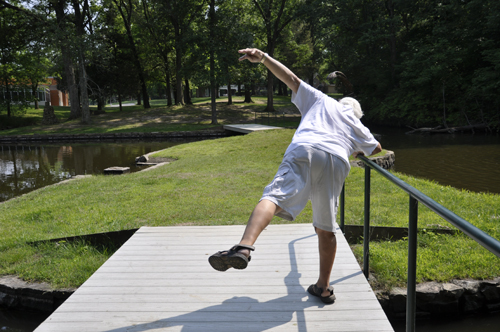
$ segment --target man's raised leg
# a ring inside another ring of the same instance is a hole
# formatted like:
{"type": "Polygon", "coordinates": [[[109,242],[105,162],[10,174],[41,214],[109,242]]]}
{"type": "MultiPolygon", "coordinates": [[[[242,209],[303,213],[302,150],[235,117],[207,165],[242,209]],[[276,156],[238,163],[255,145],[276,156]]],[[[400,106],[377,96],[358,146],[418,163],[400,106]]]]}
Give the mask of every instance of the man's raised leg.
{"type": "Polygon", "coordinates": [[[241,240],[239,244],[253,245],[262,231],[268,226],[275,214],[281,211],[282,209],[272,202],[266,199],[262,199],[257,205],[253,211],[247,223],[247,225],[241,240]]]}
{"type": "Polygon", "coordinates": [[[215,270],[225,271],[229,268],[244,269],[250,260],[250,250],[254,250],[253,245],[262,231],[268,226],[274,215],[274,214],[282,210],[276,204],[263,198],[257,205],[253,211],[247,223],[247,225],[241,240],[239,244],[234,246],[230,250],[220,251],[209,257],[209,262],[215,270]]]}

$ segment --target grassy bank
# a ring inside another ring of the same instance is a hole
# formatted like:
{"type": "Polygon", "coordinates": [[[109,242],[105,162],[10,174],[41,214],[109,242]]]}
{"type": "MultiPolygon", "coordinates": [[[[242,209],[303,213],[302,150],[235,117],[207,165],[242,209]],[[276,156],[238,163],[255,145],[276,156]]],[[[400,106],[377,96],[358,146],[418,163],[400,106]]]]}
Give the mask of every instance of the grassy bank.
{"type": "MultiPolygon", "coordinates": [[[[80,123],[80,119],[68,120],[70,113],[69,107],[54,107],[54,113],[61,123],[53,125],[40,125],[43,118],[43,109],[36,110],[32,107],[22,116],[9,118],[4,115],[0,116],[1,127],[11,127],[0,131],[0,135],[58,134],[57,133],[72,134],[148,132],[189,131],[215,128],[212,122],[211,106],[209,98],[193,98],[193,105],[167,107],[167,100],[152,100],[150,109],[145,109],[141,105],[124,106],[122,111],[117,107],[106,106],[104,114],[92,116],[92,124],[84,125],[80,123]],[[23,123],[28,125],[17,127],[23,123]],[[13,124],[8,126],[8,122],[13,124]]],[[[264,97],[255,96],[251,98],[255,103],[243,103],[243,97],[233,97],[233,105],[227,105],[227,97],[217,99],[217,112],[218,124],[222,125],[227,124],[254,122],[256,116],[269,115],[256,113],[264,109],[268,100],[264,97]]],[[[288,97],[275,96],[274,105],[276,112],[270,115],[271,125],[286,127],[295,126],[300,122],[298,111],[288,97]]]]}
{"type": "MultiPolygon", "coordinates": [[[[177,158],[175,162],[149,171],[117,176],[95,176],[41,189],[0,205],[0,274],[16,274],[28,280],[46,281],[57,287],[79,286],[112,254],[114,248],[93,247],[83,242],[73,243],[29,244],[34,241],[78,235],[135,228],[144,226],[189,225],[220,225],[245,224],[264,187],[273,177],[293,134],[294,130],[276,130],[180,145],[162,151],[158,156],[177,158]]],[[[500,275],[500,264],[495,256],[462,235],[439,235],[428,232],[419,237],[418,281],[435,280],[444,281],[456,278],[492,278],[500,275]]],[[[398,174],[403,179],[427,195],[496,238],[500,238],[500,196],[467,192],[398,174]]],[[[408,218],[408,196],[380,176],[372,172],[372,225],[406,227],[408,218]]],[[[381,286],[387,287],[404,283],[406,276],[406,240],[375,243],[371,244],[371,265],[381,286]]],[[[364,171],[353,167],[346,184],[347,224],[361,224],[363,219],[362,205],[364,171]]],[[[424,228],[447,223],[422,206],[419,212],[419,227],[424,228]]],[[[295,222],[310,223],[312,214],[309,204],[295,222]]],[[[281,223],[286,221],[276,218],[275,222],[281,223]]],[[[358,256],[362,250],[355,248],[358,256]]]]}

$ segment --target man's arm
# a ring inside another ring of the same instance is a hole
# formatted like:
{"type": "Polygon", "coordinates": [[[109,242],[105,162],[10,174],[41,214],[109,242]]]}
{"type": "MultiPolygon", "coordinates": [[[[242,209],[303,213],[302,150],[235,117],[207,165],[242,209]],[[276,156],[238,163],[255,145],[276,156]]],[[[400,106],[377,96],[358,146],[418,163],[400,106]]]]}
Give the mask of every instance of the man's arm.
{"type": "Polygon", "coordinates": [[[244,55],[238,59],[242,61],[246,59],[253,63],[257,63],[261,62],[279,79],[284,83],[296,94],[300,85],[300,79],[289,69],[278,61],[267,55],[264,52],[254,48],[248,48],[237,51],[244,55]]]}
{"type": "MultiPolygon", "coordinates": [[[[381,144],[379,142],[377,146],[375,149],[374,149],[370,156],[381,152],[382,150],[381,144]]],[[[352,156],[355,158],[357,158],[358,155],[364,155],[364,153],[360,151],[357,151],[352,154],[352,156]]]]}

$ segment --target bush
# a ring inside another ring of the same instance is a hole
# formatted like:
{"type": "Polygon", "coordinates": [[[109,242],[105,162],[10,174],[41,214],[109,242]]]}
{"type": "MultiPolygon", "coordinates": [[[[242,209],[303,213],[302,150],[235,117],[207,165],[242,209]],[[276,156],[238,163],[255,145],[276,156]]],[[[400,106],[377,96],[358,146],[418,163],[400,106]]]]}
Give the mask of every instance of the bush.
{"type": "Polygon", "coordinates": [[[10,117],[6,115],[0,115],[0,130],[4,130],[9,129],[21,127],[35,125],[39,124],[39,119],[32,117],[12,116],[10,117]]]}

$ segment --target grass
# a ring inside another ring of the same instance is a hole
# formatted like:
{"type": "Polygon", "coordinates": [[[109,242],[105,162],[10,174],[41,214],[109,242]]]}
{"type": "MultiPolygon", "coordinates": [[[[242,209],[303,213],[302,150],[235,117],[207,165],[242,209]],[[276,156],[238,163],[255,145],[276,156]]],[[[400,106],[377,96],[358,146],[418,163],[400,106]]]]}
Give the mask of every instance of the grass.
{"type": "MultiPolygon", "coordinates": [[[[69,134],[148,132],[191,131],[215,128],[211,121],[212,113],[209,98],[193,98],[193,105],[167,107],[167,100],[151,100],[151,109],[145,109],[141,106],[136,105],[130,106],[124,106],[121,112],[118,107],[106,106],[104,114],[91,116],[93,123],[89,125],[80,124],[80,119],[68,120],[70,113],[69,107],[54,107],[54,112],[61,124],[40,126],[43,117],[43,109],[36,110],[31,107],[23,117],[8,118],[4,115],[0,120],[4,119],[10,123],[9,129],[0,130],[0,135],[56,134],[60,133],[69,134]],[[23,124],[29,124],[22,127],[17,126],[23,124]]],[[[217,117],[219,125],[234,123],[244,123],[253,122],[257,111],[262,111],[265,107],[267,101],[266,97],[252,96],[254,103],[243,103],[243,97],[233,97],[233,105],[227,105],[227,97],[217,99],[217,117]]],[[[271,124],[284,127],[296,127],[300,121],[298,111],[288,97],[275,96],[274,105],[276,111],[280,116],[271,124]]],[[[96,109],[95,105],[90,109],[96,109]]]]}
{"type": "MultiPolygon", "coordinates": [[[[453,229],[453,226],[426,207],[420,204],[418,214],[418,227],[424,231],[418,236],[417,282],[434,281],[445,282],[455,279],[491,279],[500,276],[500,265],[497,257],[460,232],[456,235],[445,235],[433,233],[430,229],[448,227],[453,229]]],[[[445,207],[495,238],[500,239],[500,195],[483,193],[475,193],[438,184],[432,181],[420,179],[402,174],[394,174],[445,207]]],[[[370,214],[372,226],[385,226],[408,227],[408,195],[377,173],[371,172],[371,207],[370,214]]],[[[408,241],[405,239],[396,241],[371,242],[370,247],[370,268],[377,278],[371,282],[377,288],[388,289],[395,286],[403,286],[406,282],[408,241]]],[[[364,170],[355,167],[346,181],[346,224],[363,225],[363,216],[364,170]]],[[[353,250],[359,262],[363,260],[363,245],[353,245],[353,250]]]]}
{"type": "MultiPolygon", "coordinates": [[[[150,226],[179,225],[218,225],[245,224],[264,187],[271,180],[293,135],[294,130],[262,131],[249,135],[179,145],[160,152],[157,156],[177,158],[176,162],[154,170],[115,177],[96,176],[38,190],[0,205],[0,275],[15,274],[27,280],[48,282],[57,288],[80,286],[116,249],[96,247],[82,241],[67,243],[32,242],[49,239],[150,226]]],[[[209,98],[194,99],[194,105],[167,107],[165,100],[153,100],[151,109],[145,110],[140,106],[127,106],[120,112],[118,108],[108,107],[105,114],[93,117],[93,125],[81,125],[78,120],[68,121],[69,107],[55,107],[55,114],[62,121],[60,125],[48,126],[33,125],[0,131],[0,135],[64,133],[106,133],[198,130],[212,128],[209,98]]],[[[447,281],[456,278],[488,279],[500,276],[500,265],[496,257],[462,234],[454,235],[439,235],[426,230],[419,238],[418,265],[418,282],[430,280],[447,281]]],[[[496,238],[500,237],[500,196],[459,190],[432,182],[396,173],[396,175],[428,196],[496,238]]],[[[376,173],[372,172],[371,225],[406,227],[408,220],[408,195],[376,173]]],[[[377,281],[372,281],[377,288],[388,288],[405,284],[406,278],[407,240],[372,243],[370,265],[377,281]]],[[[361,225],[363,221],[364,170],[354,167],[346,181],[346,224],[361,225]]],[[[218,99],[217,109],[219,124],[253,122],[256,112],[264,110],[266,97],[253,97],[254,104],[243,104],[241,98],[235,97],[233,106],[226,105],[224,99],[218,99]]],[[[300,120],[289,97],[275,97],[275,108],[281,116],[272,125],[296,127],[300,120]]],[[[419,209],[419,227],[423,229],[447,226],[447,222],[421,205],[419,209]]],[[[36,123],[41,121],[43,110],[30,109],[24,117],[8,120],[20,123],[36,123]]],[[[308,223],[313,217],[309,204],[295,222],[308,223]]],[[[354,255],[362,262],[362,247],[353,244],[354,255]]],[[[275,218],[276,223],[287,222],[275,218]]]]}
{"type": "MultiPolygon", "coordinates": [[[[96,248],[84,242],[70,243],[41,243],[34,245],[34,241],[102,232],[136,228],[144,226],[197,225],[222,225],[245,224],[264,187],[272,178],[295,131],[286,129],[260,132],[251,134],[179,145],[159,152],[155,156],[177,158],[175,162],[149,171],[116,176],[95,176],[41,189],[0,204],[0,275],[15,274],[27,280],[48,282],[57,288],[80,286],[112,253],[115,248],[96,248]]],[[[447,281],[454,278],[484,279],[500,276],[498,258],[462,235],[439,235],[428,232],[419,237],[418,281],[430,280],[447,281]]],[[[405,181],[496,238],[500,238],[500,195],[473,193],[439,185],[432,182],[396,174],[405,181]]],[[[408,218],[408,195],[372,171],[372,225],[406,227],[408,218]]],[[[371,267],[377,278],[377,287],[387,288],[405,283],[406,277],[406,240],[371,243],[371,267]]],[[[353,167],[346,183],[346,212],[347,224],[361,224],[363,219],[362,204],[364,171],[353,167]]],[[[419,211],[419,224],[422,229],[446,223],[422,206],[419,211]]],[[[309,203],[295,222],[310,223],[313,216],[309,203]]],[[[355,254],[359,257],[362,249],[354,245],[355,254]]],[[[274,223],[287,223],[281,219],[275,218],[274,223]]]]}

